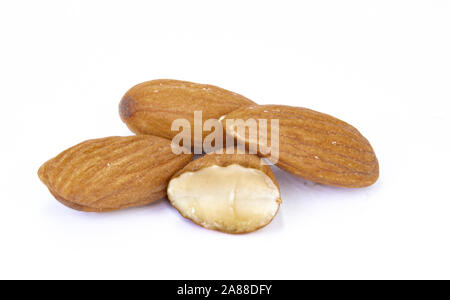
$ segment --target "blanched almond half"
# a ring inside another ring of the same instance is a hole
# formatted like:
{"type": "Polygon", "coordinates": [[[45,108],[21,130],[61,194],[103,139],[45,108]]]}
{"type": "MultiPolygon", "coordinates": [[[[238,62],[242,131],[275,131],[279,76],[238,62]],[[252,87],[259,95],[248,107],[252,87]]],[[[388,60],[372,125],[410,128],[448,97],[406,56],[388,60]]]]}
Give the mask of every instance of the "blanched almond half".
{"type": "Polygon", "coordinates": [[[210,154],[192,162],[174,176],[169,183],[168,190],[168,197],[172,205],[185,217],[206,228],[229,233],[245,233],[254,231],[270,223],[278,211],[281,201],[279,188],[271,169],[265,165],[261,165],[259,157],[253,155],[225,154],[210,154]]]}

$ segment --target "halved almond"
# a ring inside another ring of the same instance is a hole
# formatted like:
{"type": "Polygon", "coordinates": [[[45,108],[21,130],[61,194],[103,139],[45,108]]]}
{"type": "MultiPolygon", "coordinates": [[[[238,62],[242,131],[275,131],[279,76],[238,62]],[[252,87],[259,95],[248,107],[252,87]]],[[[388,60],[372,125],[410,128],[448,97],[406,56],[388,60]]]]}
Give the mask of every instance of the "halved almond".
{"type": "Polygon", "coordinates": [[[206,228],[229,233],[245,233],[254,231],[270,223],[278,211],[281,201],[279,188],[271,169],[266,165],[261,164],[261,160],[258,156],[245,154],[209,154],[190,163],[172,177],[169,183],[167,193],[171,204],[185,217],[206,228]]]}

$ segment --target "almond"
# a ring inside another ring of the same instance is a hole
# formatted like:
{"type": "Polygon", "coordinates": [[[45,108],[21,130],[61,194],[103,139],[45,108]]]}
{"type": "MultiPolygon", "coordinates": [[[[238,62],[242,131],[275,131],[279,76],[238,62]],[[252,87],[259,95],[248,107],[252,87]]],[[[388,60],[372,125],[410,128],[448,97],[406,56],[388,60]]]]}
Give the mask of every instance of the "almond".
{"type": "Polygon", "coordinates": [[[377,180],[379,173],[379,167],[377,158],[368,140],[354,127],[332,116],[304,108],[276,105],[255,105],[233,111],[225,116],[222,123],[228,134],[236,138],[238,142],[257,149],[259,156],[268,157],[267,152],[261,150],[263,146],[261,139],[250,139],[248,132],[243,136],[239,134],[234,126],[226,125],[228,120],[255,120],[266,119],[268,127],[267,134],[267,141],[271,140],[270,120],[275,119],[279,120],[279,154],[277,166],[293,174],[318,183],[343,187],[363,187],[371,185],[377,180]]]}
{"type": "MultiPolygon", "coordinates": [[[[190,82],[174,80],[166,80],[153,80],[139,84],[131,88],[123,97],[119,105],[119,111],[122,121],[125,122],[131,131],[137,134],[149,134],[171,139],[179,132],[172,131],[171,126],[173,121],[179,119],[185,119],[189,121],[191,128],[191,144],[193,147],[195,143],[194,136],[194,111],[202,111],[202,120],[214,119],[218,119],[222,116],[238,108],[254,104],[252,101],[238,94],[212,85],[200,84],[190,82]]],[[[203,131],[203,139],[208,133],[208,131],[203,131]]]]}
{"type": "Polygon", "coordinates": [[[148,204],[165,196],[167,184],[172,175],[183,167],[192,159],[192,155],[176,155],[172,153],[170,140],[153,136],[130,136],[128,137],[111,137],[89,140],[68,149],[41,166],[38,172],[39,177],[56,199],[68,206],[81,211],[98,212],[109,211],[148,204]]]}
{"type": "Polygon", "coordinates": [[[175,174],[168,184],[168,197],[172,205],[185,217],[206,228],[229,233],[245,233],[254,231],[270,223],[278,211],[281,201],[279,187],[270,167],[261,163],[261,158],[255,155],[241,154],[208,154],[190,163],[175,174]]]}

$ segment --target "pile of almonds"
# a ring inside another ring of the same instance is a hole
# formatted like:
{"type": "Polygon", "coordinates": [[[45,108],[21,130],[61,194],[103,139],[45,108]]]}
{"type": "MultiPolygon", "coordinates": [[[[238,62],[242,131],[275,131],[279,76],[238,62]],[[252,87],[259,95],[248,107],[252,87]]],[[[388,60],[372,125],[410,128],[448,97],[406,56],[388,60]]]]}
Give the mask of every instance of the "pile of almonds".
{"type": "MultiPolygon", "coordinates": [[[[299,177],[323,184],[352,188],[369,186],[377,180],[379,173],[378,161],[370,143],[352,126],[331,116],[304,108],[276,105],[258,105],[243,96],[214,86],[174,80],[153,80],[136,85],[125,94],[119,105],[120,117],[137,136],[109,137],[85,141],[68,149],[42,165],[38,172],[39,177],[56,199],[70,208],[88,212],[104,212],[149,204],[166,196],[181,215],[206,228],[231,233],[242,233],[251,232],[268,224],[277,213],[281,200],[278,184],[269,166],[261,162],[267,154],[258,150],[257,155],[245,154],[209,153],[193,161],[193,154],[173,154],[171,140],[178,132],[171,130],[172,121],[179,119],[185,119],[194,124],[194,111],[202,111],[203,120],[218,119],[230,137],[250,148],[261,149],[260,142],[238,134],[233,128],[227,128],[226,119],[279,119],[279,157],[275,165],[299,177]]],[[[193,125],[192,130],[192,145],[196,144],[193,125]]],[[[208,134],[203,131],[202,139],[208,134]]]]}

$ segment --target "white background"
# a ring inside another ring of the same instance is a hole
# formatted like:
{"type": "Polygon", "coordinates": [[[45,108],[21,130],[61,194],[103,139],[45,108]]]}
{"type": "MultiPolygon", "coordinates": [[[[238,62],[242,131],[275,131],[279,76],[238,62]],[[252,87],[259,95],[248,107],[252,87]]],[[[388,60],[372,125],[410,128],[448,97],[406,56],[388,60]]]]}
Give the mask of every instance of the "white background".
{"type": "Polygon", "coordinates": [[[447,1],[239,1],[2,1],[0,5],[0,91],[1,101],[0,278],[109,279],[391,279],[450,278],[449,128],[450,74],[450,5],[447,1]],[[380,178],[374,186],[362,189],[345,189],[316,185],[275,169],[284,202],[274,221],[264,229],[251,234],[234,236],[206,230],[185,220],[164,200],[149,206],[102,214],[76,212],[58,203],[38,179],[37,172],[40,165],[63,150],[86,139],[131,133],[118,117],[118,102],[128,88],[140,82],[160,78],[171,78],[213,84],[240,93],[261,104],[284,104],[307,107],[336,116],[356,126],[372,143],[380,163],[380,178]]]}

